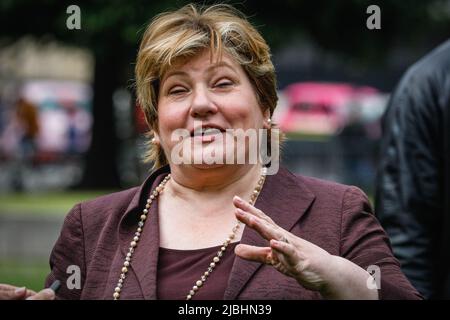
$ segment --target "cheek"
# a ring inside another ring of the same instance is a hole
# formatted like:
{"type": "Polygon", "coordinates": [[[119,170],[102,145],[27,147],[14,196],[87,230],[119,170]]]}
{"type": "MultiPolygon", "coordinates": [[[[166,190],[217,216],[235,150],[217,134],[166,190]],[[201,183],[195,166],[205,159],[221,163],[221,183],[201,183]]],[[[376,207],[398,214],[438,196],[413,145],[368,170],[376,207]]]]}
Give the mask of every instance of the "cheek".
{"type": "Polygon", "coordinates": [[[258,100],[254,91],[250,84],[244,85],[244,87],[239,98],[240,99],[235,99],[236,105],[233,111],[236,116],[242,119],[242,121],[252,126],[258,123],[261,117],[261,109],[259,105],[258,100]]]}
{"type": "Polygon", "coordinates": [[[242,127],[253,127],[257,125],[261,121],[262,117],[260,108],[256,101],[248,100],[241,100],[244,101],[252,101],[248,103],[243,103],[241,102],[237,104],[233,105],[229,105],[227,109],[226,116],[229,122],[235,125],[242,127]]]}
{"type": "Polygon", "coordinates": [[[161,105],[158,112],[159,126],[160,130],[168,132],[178,128],[184,128],[185,117],[183,113],[182,108],[178,108],[172,105],[161,105]]]}

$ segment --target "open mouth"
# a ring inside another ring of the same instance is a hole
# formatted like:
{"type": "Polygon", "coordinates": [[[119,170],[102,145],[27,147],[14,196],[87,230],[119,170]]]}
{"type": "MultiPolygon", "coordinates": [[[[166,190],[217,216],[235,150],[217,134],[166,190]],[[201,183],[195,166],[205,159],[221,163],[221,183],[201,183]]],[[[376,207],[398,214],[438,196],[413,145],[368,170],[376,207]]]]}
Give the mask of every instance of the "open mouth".
{"type": "Polygon", "coordinates": [[[224,128],[208,126],[204,126],[196,129],[191,132],[191,137],[208,136],[210,136],[218,134],[225,132],[224,128]]]}

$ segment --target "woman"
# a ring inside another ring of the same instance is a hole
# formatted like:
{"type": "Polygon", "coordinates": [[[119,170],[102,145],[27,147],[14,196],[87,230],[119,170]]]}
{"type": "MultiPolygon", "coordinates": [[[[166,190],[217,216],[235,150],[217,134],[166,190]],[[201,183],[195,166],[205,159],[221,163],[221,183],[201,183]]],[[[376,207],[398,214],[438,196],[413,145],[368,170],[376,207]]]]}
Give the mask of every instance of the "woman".
{"type": "MultiPolygon", "coordinates": [[[[273,176],[264,172],[261,161],[235,161],[240,157],[251,158],[253,142],[247,138],[236,144],[235,132],[272,130],[271,117],[277,102],[274,69],[267,44],[261,36],[240,13],[228,6],[220,5],[204,8],[188,5],[176,11],[157,16],[145,32],[137,58],[136,73],[137,96],[153,135],[148,159],[154,161],[156,169],[141,186],[76,205],[67,216],[60,236],[51,254],[51,273],[47,279],[47,286],[56,279],[64,283],[56,297],[63,299],[357,299],[415,299],[421,297],[403,275],[390,249],[388,239],[371,212],[366,196],[357,188],[294,175],[281,167],[273,176]],[[207,162],[207,154],[223,161],[207,162]],[[366,269],[379,271],[373,279],[366,269]],[[188,134],[173,137],[180,130],[188,134]]],[[[270,164],[279,160],[275,156],[270,164]]]]}

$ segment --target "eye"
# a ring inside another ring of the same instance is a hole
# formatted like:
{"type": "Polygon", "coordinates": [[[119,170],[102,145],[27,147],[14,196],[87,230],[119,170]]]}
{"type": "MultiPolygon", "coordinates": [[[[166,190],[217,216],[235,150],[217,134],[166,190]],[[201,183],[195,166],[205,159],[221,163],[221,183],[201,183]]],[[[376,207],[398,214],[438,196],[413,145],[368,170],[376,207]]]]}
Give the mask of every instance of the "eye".
{"type": "Polygon", "coordinates": [[[178,95],[184,93],[188,91],[187,89],[181,86],[176,86],[172,88],[171,88],[168,93],[170,95],[178,95]]]}
{"type": "Polygon", "coordinates": [[[225,79],[223,79],[216,82],[215,87],[222,88],[226,88],[232,86],[234,84],[231,80],[225,79]]]}

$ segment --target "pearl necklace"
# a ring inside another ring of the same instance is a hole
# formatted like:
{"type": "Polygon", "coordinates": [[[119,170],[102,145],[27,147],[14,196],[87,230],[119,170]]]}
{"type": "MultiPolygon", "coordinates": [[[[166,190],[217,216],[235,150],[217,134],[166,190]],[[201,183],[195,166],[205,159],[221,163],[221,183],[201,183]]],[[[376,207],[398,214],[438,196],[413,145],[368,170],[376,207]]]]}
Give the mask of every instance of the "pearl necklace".
{"type": "MultiPolygon", "coordinates": [[[[155,189],[147,200],[147,202],[140,217],[137,230],[131,242],[122,267],[118,282],[114,290],[113,296],[114,300],[119,300],[126,275],[131,264],[131,259],[139,241],[151,204],[163,190],[166,184],[170,180],[171,176],[169,173],[155,189]]],[[[202,286],[213,271],[216,266],[225,252],[228,246],[235,237],[237,232],[242,224],[239,220],[236,225],[233,227],[232,232],[225,241],[220,249],[214,257],[208,268],[195,284],[186,296],[186,300],[190,300],[202,286]]],[[[266,168],[262,168],[262,174],[256,186],[251,195],[249,204],[254,205],[264,183],[267,171],[266,168]]]]}

